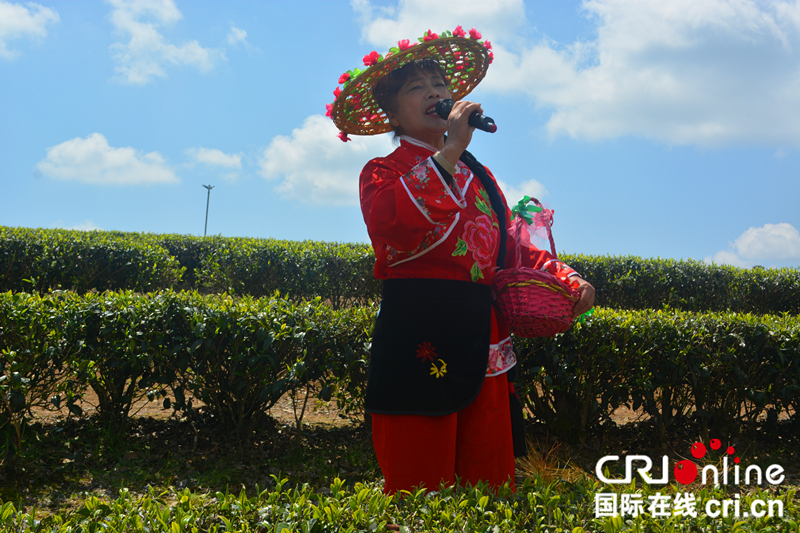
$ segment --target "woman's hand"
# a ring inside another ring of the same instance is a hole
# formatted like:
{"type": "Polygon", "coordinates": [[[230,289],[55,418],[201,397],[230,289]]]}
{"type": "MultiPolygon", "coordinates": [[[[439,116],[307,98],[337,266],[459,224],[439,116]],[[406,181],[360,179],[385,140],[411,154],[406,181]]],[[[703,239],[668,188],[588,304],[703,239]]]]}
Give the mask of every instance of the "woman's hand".
{"type": "Polygon", "coordinates": [[[470,143],[475,128],[468,124],[469,116],[476,111],[480,113],[483,112],[481,104],[462,100],[455,103],[448,117],[447,139],[441,154],[455,167],[462,153],[466,150],[470,143]]]}
{"type": "Polygon", "coordinates": [[[575,303],[573,310],[574,317],[577,317],[591,309],[593,307],[595,298],[595,290],[593,286],[581,278],[577,277],[573,278],[580,284],[575,289],[579,292],[580,296],[579,301],[575,303]]]}

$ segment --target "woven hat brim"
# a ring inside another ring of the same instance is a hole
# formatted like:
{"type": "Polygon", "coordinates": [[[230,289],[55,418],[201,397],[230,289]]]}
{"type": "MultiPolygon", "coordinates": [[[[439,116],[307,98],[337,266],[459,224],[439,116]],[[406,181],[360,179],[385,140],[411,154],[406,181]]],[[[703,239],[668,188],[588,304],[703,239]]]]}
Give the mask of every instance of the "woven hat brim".
{"type": "Polygon", "coordinates": [[[358,135],[373,135],[392,131],[391,125],[385,113],[373,98],[373,88],[378,81],[386,75],[410,62],[427,57],[437,60],[448,77],[450,84],[448,88],[452,99],[457,101],[463,98],[473,90],[485,76],[491,60],[488,51],[482,43],[472,39],[457,37],[446,37],[420,43],[387,58],[370,67],[348,82],[333,104],[331,117],[339,130],[347,134],[358,135]]]}

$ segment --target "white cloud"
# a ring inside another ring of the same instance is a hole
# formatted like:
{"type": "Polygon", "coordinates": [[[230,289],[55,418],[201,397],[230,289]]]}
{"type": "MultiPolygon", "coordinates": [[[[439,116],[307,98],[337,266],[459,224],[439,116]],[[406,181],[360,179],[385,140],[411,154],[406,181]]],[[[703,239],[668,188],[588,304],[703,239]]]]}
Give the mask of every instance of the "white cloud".
{"type": "Polygon", "coordinates": [[[259,51],[258,47],[251,44],[247,39],[247,31],[246,31],[231,24],[230,30],[226,37],[227,44],[236,48],[243,46],[248,52],[255,51],[259,51]]]}
{"type": "Polygon", "coordinates": [[[354,0],[350,3],[361,20],[363,39],[376,46],[383,47],[379,52],[383,53],[389,48],[396,45],[398,40],[403,39],[417,40],[428,28],[437,33],[446,30],[452,31],[457,25],[461,25],[467,30],[474,27],[487,36],[498,36],[514,30],[525,22],[524,5],[522,0],[494,0],[490,2],[483,0],[441,0],[433,3],[428,0],[400,0],[397,8],[379,8],[374,6],[367,0],[354,0]]]}
{"type": "Polygon", "coordinates": [[[486,86],[497,91],[525,91],[541,107],[554,110],[546,126],[549,134],[591,139],[613,138],[626,135],[647,137],[674,144],[722,145],[749,142],[800,145],[800,26],[797,21],[798,3],[759,3],[749,0],[672,0],[668,2],[641,2],[633,0],[596,0],[583,2],[584,13],[597,24],[597,40],[590,42],[575,42],[563,47],[548,41],[522,49],[505,49],[501,36],[496,39],[495,62],[487,75],[486,86]]]}
{"type": "Polygon", "coordinates": [[[235,46],[246,43],[247,36],[247,32],[244,30],[231,25],[231,28],[226,38],[229,45],[235,46]]]}
{"type": "Polygon", "coordinates": [[[260,52],[260,49],[247,40],[248,34],[246,30],[237,27],[231,23],[230,28],[225,40],[226,43],[233,48],[238,49],[242,47],[250,54],[254,52],[260,52]]]}
{"type": "Polygon", "coordinates": [[[544,185],[534,179],[529,180],[515,186],[510,185],[498,179],[497,181],[510,207],[514,205],[526,195],[540,200],[549,194],[544,185]]]}
{"type": "Polygon", "coordinates": [[[707,263],[713,263],[719,265],[727,265],[745,269],[752,268],[755,264],[755,263],[742,259],[735,253],[731,251],[720,251],[713,256],[707,257],[703,260],[707,263]]]}
{"type": "Polygon", "coordinates": [[[493,44],[495,58],[482,87],[499,93],[524,92],[542,109],[552,112],[545,128],[551,136],[567,135],[575,138],[604,139],[630,135],[656,139],[670,144],[727,145],[746,143],[800,146],[800,1],[761,2],[754,0],[671,0],[667,2],[631,0],[584,0],[581,12],[596,26],[596,39],[562,44],[546,38],[535,44],[525,40],[525,30],[537,21],[526,22],[522,1],[487,2],[480,0],[429,3],[425,0],[401,0],[396,9],[374,7],[368,0],[355,0],[351,3],[362,24],[362,37],[383,52],[401,38],[414,38],[427,28],[437,31],[460,24],[478,28],[493,44]]]}
{"type": "Polygon", "coordinates": [[[14,4],[0,0],[0,58],[11,59],[18,54],[15,50],[8,48],[8,41],[23,38],[44,38],[47,34],[47,24],[59,22],[59,14],[54,10],[35,3],[27,3],[27,7],[20,4],[14,4]]]}
{"type": "Polygon", "coordinates": [[[764,260],[777,261],[800,260],[800,232],[787,222],[777,224],[767,224],[758,228],[750,228],[735,240],[734,244],[737,252],[741,257],[755,261],[764,260]]]}
{"type": "Polygon", "coordinates": [[[759,228],[751,227],[730,244],[729,250],[719,252],[710,258],[706,258],[706,261],[748,268],[758,264],[764,266],[784,266],[792,264],[796,265],[800,264],[800,232],[790,224],[785,223],[767,224],[759,228]]]}
{"type": "Polygon", "coordinates": [[[188,154],[197,161],[209,165],[240,169],[242,166],[241,162],[242,154],[227,154],[217,149],[211,149],[202,147],[187,149],[188,154]]]}
{"type": "MultiPolygon", "coordinates": [[[[211,149],[202,147],[187,149],[187,154],[195,161],[209,166],[230,169],[242,169],[242,154],[227,154],[217,149],[211,149]]],[[[222,177],[229,182],[235,182],[239,176],[238,172],[234,171],[223,174],[222,177]]]]}
{"type": "Polygon", "coordinates": [[[301,127],[293,130],[291,136],[276,136],[262,154],[259,173],[268,180],[280,179],[276,189],[283,197],[314,203],[333,205],[358,205],[358,179],[363,166],[372,158],[386,155],[392,151],[391,135],[365,136],[351,136],[351,142],[343,143],[337,136],[337,130],[330,119],[320,115],[312,115],[307,118],[301,127]]]}
{"type": "Polygon", "coordinates": [[[88,219],[75,225],[69,226],[65,225],[62,221],[58,221],[55,226],[59,228],[71,230],[90,231],[103,230],[90,219],[88,219]]]}
{"type": "Polygon", "coordinates": [[[210,70],[216,63],[225,60],[224,51],[210,48],[204,48],[195,40],[177,46],[169,42],[157,29],[162,25],[168,25],[181,19],[182,15],[171,0],[108,0],[114,8],[111,15],[111,22],[119,32],[129,35],[130,39],[127,43],[118,42],[109,46],[116,64],[115,69],[127,83],[142,84],[147,83],[157,76],[165,76],[164,67],[168,65],[185,65],[194,67],[203,72],[210,70]]]}
{"type": "Polygon", "coordinates": [[[55,179],[105,185],[132,185],[162,183],[179,183],[179,179],[157,151],[143,154],[130,147],[118,148],[110,147],[104,135],[97,133],[93,133],[85,138],[77,138],[67,141],[48,149],[46,158],[37,164],[38,170],[44,175],[55,179]]]}

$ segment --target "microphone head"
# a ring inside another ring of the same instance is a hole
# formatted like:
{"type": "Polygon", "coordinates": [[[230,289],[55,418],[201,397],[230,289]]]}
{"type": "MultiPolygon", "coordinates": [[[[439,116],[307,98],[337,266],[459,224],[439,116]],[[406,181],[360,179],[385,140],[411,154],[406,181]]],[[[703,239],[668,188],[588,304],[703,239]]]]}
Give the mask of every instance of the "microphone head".
{"type": "Polygon", "coordinates": [[[447,119],[450,113],[455,102],[451,99],[445,99],[437,101],[435,108],[436,113],[443,119],[447,119]]]}

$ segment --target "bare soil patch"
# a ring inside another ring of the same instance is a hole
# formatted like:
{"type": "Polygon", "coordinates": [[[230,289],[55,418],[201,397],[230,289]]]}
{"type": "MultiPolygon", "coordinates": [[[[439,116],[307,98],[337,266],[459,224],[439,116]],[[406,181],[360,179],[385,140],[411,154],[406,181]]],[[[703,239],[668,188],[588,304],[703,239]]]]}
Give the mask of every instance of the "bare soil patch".
{"type": "MultiPolygon", "coordinates": [[[[342,415],[333,402],[325,403],[310,394],[305,410],[302,414],[302,424],[311,426],[334,427],[343,427],[351,425],[351,421],[342,415]]],[[[299,389],[296,393],[296,400],[292,399],[291,393],[287,393],[274,405],[265,412],[282,425],[295,425],[297,418],[301,416],[305,389],[299,389]]],[[[133,404],[130,412],[132,418],[151,418],[157,420],[165,420],[176,417],[173,409],[165,409],[160,399],[152,401],[143,398],[133,404]]],[[[64,407],[59,410],[45,410],[37,408],[32,409],[38,420],[45,423],[67,419],[69,415],[68,409],[64,407]]],[[[95,414],[98,401],[97,396],[91,388],[85,392],[82,400],[76,403],[82,410],[85,416],[90,417],[95,414]]],[[[194,408],[201,409],[205,404],[193,397],[192,402],[194,408]]]]}
{"type": "MultiPolygon", "coordinates": [[[[353,422],[343,415],[333,402],[321,402],[311,393],[304,412],[302,408],[306,389],[298,389],[294,400],[291,393],[287,393],[265,413],[283,425],[295,425],[302,412],[302,425],[319,426],[327,428],[349,426],[353,422]]],[[[163,420],[175,417],[175,412],[171,409],[164,409],[161,400],[148,401],[145,397],[133,404],[130,416],[163,420]]],[[[622,405],[609,416],[618,426],[646,422],[649,418],[643,409],[634,410],[622,405]]],[[[95,413],[98,400],[95,393],[90,389],[84,395],[83,400],[75,403],[82,408],[84,415],[91,416],[95,413]]],[[[58,411],[35,409],[35,413],[42,422],[62,420],[69,416],[66,407],[58,411]]],[[[783,411],[778,414],[778,421],[785,421],[791,417],[791,413],[783,411]]],[[[195,408],[203,408],[203,403],[195,398],[192,400],[195,408]]],[[[758,421],[763,421],[767,415],[762,414],[758,421]]]]}

